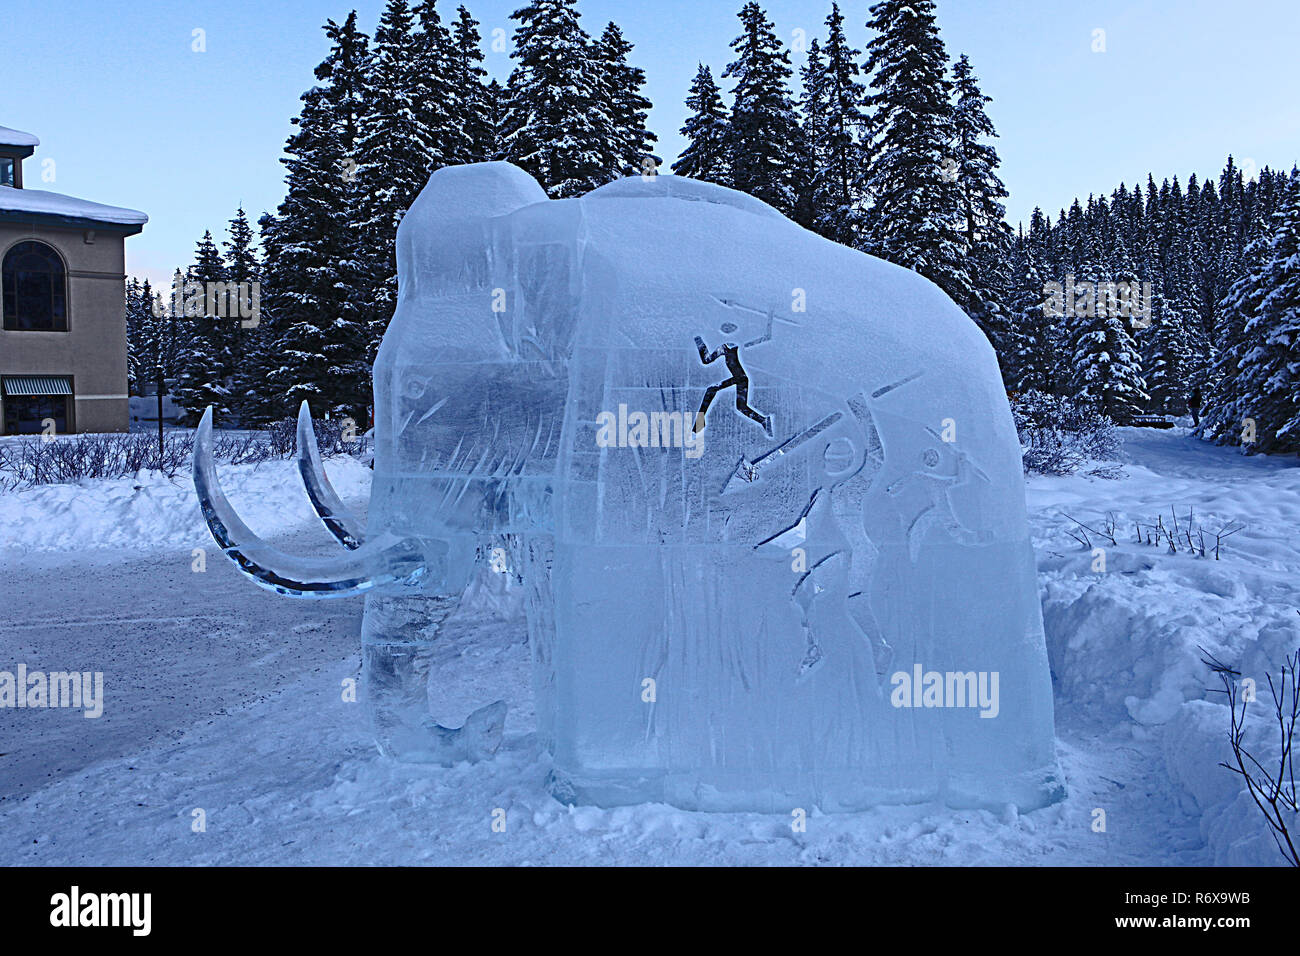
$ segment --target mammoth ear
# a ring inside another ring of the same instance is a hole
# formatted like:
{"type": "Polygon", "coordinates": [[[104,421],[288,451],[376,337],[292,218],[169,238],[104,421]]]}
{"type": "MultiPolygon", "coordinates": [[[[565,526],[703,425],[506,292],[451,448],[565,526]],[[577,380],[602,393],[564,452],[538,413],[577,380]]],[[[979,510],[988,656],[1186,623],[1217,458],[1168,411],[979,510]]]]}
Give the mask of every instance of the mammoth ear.
{"type": "Polygon", "coordinates": [[[401,222],[397,235],[397,259],[404,293],[455,291],[472,281],[481,268],[480,257],[486,257],[490,221],[530,205],[549,201],[545,191],[527,172],[507,162],[492,162],[446,167],[435,171],[401,222]]]}

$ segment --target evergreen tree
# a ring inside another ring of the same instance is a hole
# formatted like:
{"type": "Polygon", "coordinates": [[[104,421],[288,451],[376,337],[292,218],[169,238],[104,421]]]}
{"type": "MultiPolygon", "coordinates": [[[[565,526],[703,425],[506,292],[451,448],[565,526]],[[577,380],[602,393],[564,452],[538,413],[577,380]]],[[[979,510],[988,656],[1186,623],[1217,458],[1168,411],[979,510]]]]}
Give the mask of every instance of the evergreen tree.
{"type": "Polygon", "coordinates": [[[359,420],[370,400],[369,332],[363,307],[370,279],[360,258],[365,251],[358,217],[362,214],[360,165],[365,158],[360,141],[369,59],[368,38],[357,29],[356,16],[352,13],[341,26],[328,20],[325,29],[332,49],[314,73],[322,84],[304,93],[302,114],[293,121],[297,129],[286,145],[287,193],[275,216],[261,219],[264,256],[262,314],[255,341],[260,345],[244,364],[255,395],[244,394],[247,415],[261,421],[293,414],[300,402],[308,399],[315,414],[351,414],[359,420]]]}
{"type": "Polygon", "coordinates": [[[1261,437],[1258,450],[1262,452],[1300,452],[1300,172],[1293,170],[1289,183],[1281,200],[1270,248],[1270,258],[1264,274],[1268,292],[1262,301],[1260,311],[1246,326],[1247,339],[1255,344],[1245,358],[1257,387],[1261,437]]]}
{"type": "Polygon", "coordinates": [[[1003,371],[1004,382],[1009,390],[1016,392],[1038,391],[1050,394],[1060,393],[1061,387],[1060,369],[1061,361],[1057,329],[1058,317],[1051,311],[1044,289],[1045,284],[1028,243],[1022,240],[1015,244],[1013,257],[1014,283],[1009,306],[1008,333],[998,349],[1003,371]]]}
{"type": "Polygon", "coordinates": [[[499,81],[494,78],[488,84],[486,90],[486,114],[489,119],[492,132],[492,148],[491,159],[497,160],[505,158],[505,149],[503,137],[506,91],[499,81]]]}
{"type": "Polygon", "coordinates": [[[742,34],[730,44],[738,56],[724,71],[723,77],[735,80],[730,125],[728,129],[728,155],[733,186],[767,203],[786,215],[793,215],[798,197],[798,161],[804,148],[802,134],[787,83],[792,73],[787,53],[774,33],[772,25],[758,3],[750,1],[741,9],[742,34]]]}
{"type": "Polygon", "coordinates": [[[619,154],[622,148],[606,105],[600,66],[590,38],[580,25],[574,0],[534,0],[510,16],[521,24],[514,33],[516,66],[507,85],[502,121],[501,146],[503,157],[533,175],[553,199],[578,197],[616,177],[619,170],[609,168],[610,156],[619,154]]]}
{"type": "Polygon", "coordinates": [[[953,119],[957,151],[957,183],[968,246],[976,250],[982,243],[1000,247],[1010,236],[1010,230],[1005,221],[1005,208],[1002,201],[1008,194],[997,173],[1000,162],[996,149],[986,141],[998,136],[984,106],[992,100],[981,92],[967,56],[963,53],[954,67],[954,89],[956,98],[953,119]]]}
{"type": "Polygon", "coordinates": [[[445,76],[433,78],[435,71],[446,71],[441,61],[442,27],[429,1],[418,5],[420,29],[416,30],[417,15],[404,0],[388,0],[376,31],[365,87],[367,96],[359,124],[357,187],[359,242],[353,250],[362,276],[358,285],[348,287],[361,293],[355,304],[357,319],[366,329],[363,363],[371,365],[397,301],[396,229],[435,168],[446,164],[446,128],[430,128],[429,122],[441,122],[440,113],[425,101],[437,89],[445,92],[445,76]]]}
{"type": "Polygon", "coordinates": [[[176,368],[175,319],[172,313],[172,299],[155,293],[149,281],[132,278],[127,285],[126,311],[128,335],[128,359],[130,390],[133,395],[142,395],[155,384],[157,368],[162,367],[166,380],[174,376],[176,368]]]}
{"type": "Polygon", "coordinates": [[[980,90],[967,56],[963,53],[954,68],[954,93],[953,124],[957,157],[956,180],[970,264],[972,299],[966,310],[998,349],[1014,320],[1009,303],[1016,283],[1010,258],[1011,230],[1006,222],[1004,202],[1007,192],[997,173],[1000,160],[994,147],[986,141],[996,137],[996,131],[984,108],[992,100],[980,90]]]}
{"type": "Polygon", "coordinates": [[[145,326],[147,330],[144,336],[141,369],[155,384],[157,369],[162,368],[164,382],[174,382],[179,368],[179,323],[182,318],[175,313],[173,302],[152,288],[146,279],[141,288],[141,303],[149,309],[145,326]]]}
{"type": "Polygon", "coordinates": [[[1158,414],[1181,415],[1188,411],[1191,358],[1183,316],[1171,308],[1162,295],[1156,295],[1153,304],[1152,324],[1144,332],[1143,338],[1150,341],[1144,352],[1145,377],[1150,395],[1150,408],[1158,414]]]}
{"type": "Polygon", "coordinates": [[[230,280],[236,282],[249,282],[258,281],[260,277],[260,269],[253,231],[249,223],[243,207],[237,210],[235,217],[230,220],[228,228],[228,240],[223,243],[225,250],[225,266],[230,280]]]}
{"type": "Polygon", "coordinates": [[[882,0],[871,7],[872,20],[867,25],[877,33],[868,45],[867,69],[875,92],[870,98],[875,136],[868,186],[873,202],[867,248],[871,253],[918,272],[935,282],[960,306],[971,308],[973,294],[957,184],[960,160],[955,151],[946,53],[938,32],[933,0],[882,0]]]}
{"type": "Polygon", "coordinates": [[[206,231],[196,247],[195,260],[185,275],[183,287],[184,318],[188,331],[174,390],[177,403],[186,409],[188,418],[195,422],[210,405],[217,421],[230,424],[233,411],[231,392],[236,319],[223,315],[225,303],[218,303],[215,293],[218,286],[224,286],[227,276],[224,262],[210,231],[206,231]]]}
{"type": "Polygon", "coordinates": [[[481,48],[481,36],[478,29],[479,24],[464,6],[460,6],[453,32],[453,42],[451,50],[451,70],[461,113],[461,121],[467,138],[466,151],[455,159],[459,162],[471,163],[488,161],[494,158],[496,150],[495,107],[485,80],[487,72],[482,65],[484,58],[481,48]]]}
{"type": "Polygon", "coordinates": [[[460,53],[449,29],[444,25],[436,8],[436,0],[421,0],[410,10],[414,20],[411,42],[416,60],[411,76],[413,100],[416,106],[416,126],[425,136],[426,156],[417,191],[423,187],[429,175],[436,169],[468,161],[472,148],[472,135],[469,128],[473,103],[462,98],[458,61],[460,53]]]}
{"type": "Polygon", "coordinates": [[[1105,291],[1112,281],[1110,273],[1099,261],[1099,257],[1090,250],[1075,279],[1078,285],[1074,317],[1073,353],[1074,387],[1078,396],[1118,423],[1126,424],[1143,411],[1150,400],[1142,374],[1140,355],[1129,331],[1128,318],[1120,314],[1105,291]]]}
{"type": "Polygon", "coordinates": [[[1206,383],[1204,417],[1199,430],[1199,435],[1222,444],[1239,444],[1245,431],[1245,420],[1254,417],[1250,393],[1240,377],[1240,370],[1250,346],[1245,337],[1245,330],[1248,320],[1260,312],[1263,299],[1267,294],[1264,275],[1270,243],[1265,237],[1256,237],[1243,253],[1243,261],[1249,264],[1245,273],[1230,289],[1219,308],[1220,324],[1216,331],[1218,353],[1206,383]]]}
{"type": "Polygon", "coordinates": [[[647,128],[648,112],[653,104],[640,93],[646,82],[644,71],[629,64],[628,55],[634,48],[615,23],[610,22],[595,45],[594,52],[600,73],[604,109],[613,126],[612,153],[606,165],[607,169],[624,176],[650,174],[662,161],[652,152],[657,136],[647,128]]]}
{"type": "Polygon", "coordinates": [[[1242,444],[1247,452],[1300,452],[1300,172],[1293,172],[1272,218],[1272,236],[1255,240],[1247,257],[1256,259],[1260,265],[1233,286],[1224,309],[1233,326],[1225,330],[1219,386],[1208,413],[1204,432],[1220,441],[1242,444]]]}
{"type": "Polygon", "coordinates": [[[692,112],[679,132],[687,141],[687,145],[671,168],[675,174],[721,185],[729,185],[731,180],[728,155],[729,133],[729,118],[721,93],[708,66],[700,63],[685,105],[692,112]]]}
{"type": "Polygon", "coordinates": [[[813,166],[810,177],[815,213],[814,229],[822,235],[845,246],[856,247],[861,243],[865,215],[866,165],[863,144],[868,132],[868,118],[865,110],[866,92],[857,62],[861,52],[849,46],[843,28],[844,18],[834,2],[826,21],[828,36],[823,57],[811,51],[803,73],[805,124],[813,166]]]}
{"type": "Polygon", "coordinates": [[[803,90],[798,105],[801,114],[796,151],[792,154],[794,206],[789,218],[807,229],[817,231],[821,215],[816,188],[821,161],[815,151],[825,120],[825,110],[821,108],[826,86],[825,63],[819,40],[814,38],[807,52],[804,66],[800,71],[803,90]]]}
{"type": "Polygon", "coordinates": [[[127,347],[128,377],[128,392],[132,395],[143,395],[143,384],[151,379],[152,373],[143,366],[144,341],[146,322],[151,303],[147,300],[142,301],[142,288],[139,280],[133,277],[126,282],[125,291],[125,312],[127,347]]]}
{"type": "Polygon", "coordinates": [[[263,362],[259,361],[257,354],[263,345],[258,329],[260,325],[260,293],[261,267],[255,245],[255,237],[242,206],[228,225],[229,238],[225,243],[225,269],[232,305],[231,333],[232,337],[231,372],[232,386],[231,408],[236,418],[245,425],[256,418],[264,385],[260,378],[263,362]],[[250,314],[255,303],[259,312],[256,316],[250,314]],[[258,291],[255,299],[252,291],[256,282],[258,291]]]}

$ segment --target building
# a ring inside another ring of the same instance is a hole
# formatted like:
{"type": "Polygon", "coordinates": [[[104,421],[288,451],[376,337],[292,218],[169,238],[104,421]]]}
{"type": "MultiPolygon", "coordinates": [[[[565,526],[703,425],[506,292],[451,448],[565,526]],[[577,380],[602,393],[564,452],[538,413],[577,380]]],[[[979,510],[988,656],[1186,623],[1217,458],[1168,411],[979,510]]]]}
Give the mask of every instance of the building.
{"type": "Polygon", "coordinates": [[[128,425],[127,352],[124,295],[124,245],[125,237],[139,233],[149,218],[141,212],[104,205],[24,186],[23,160],[31,156],[40,141],[31,134],[0,126],[0,354],[0,435],[46,432],[52,420],[55,433],[127,431],[128,425]]]}

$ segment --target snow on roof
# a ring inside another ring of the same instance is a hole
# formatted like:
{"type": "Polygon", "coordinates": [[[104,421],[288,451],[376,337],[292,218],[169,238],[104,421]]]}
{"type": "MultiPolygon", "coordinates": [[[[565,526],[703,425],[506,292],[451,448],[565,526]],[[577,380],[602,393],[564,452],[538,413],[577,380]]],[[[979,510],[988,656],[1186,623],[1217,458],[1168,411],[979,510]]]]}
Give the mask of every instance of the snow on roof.
{"type": "Polygon", "coordinates": [[[35,147],[39,145],[39,139],[32,134],[0,125],[0,146],[35,147]]]}
{"type": "Polygon", "coordinates": [[[148,222],[148,216],[140,211],[106,205],[43,190],[27,189],[18,189],[11,186],[0,186],[0,212],[22,212],[92,221],[101,223],[127,225],[142,225],[148,222]]]}

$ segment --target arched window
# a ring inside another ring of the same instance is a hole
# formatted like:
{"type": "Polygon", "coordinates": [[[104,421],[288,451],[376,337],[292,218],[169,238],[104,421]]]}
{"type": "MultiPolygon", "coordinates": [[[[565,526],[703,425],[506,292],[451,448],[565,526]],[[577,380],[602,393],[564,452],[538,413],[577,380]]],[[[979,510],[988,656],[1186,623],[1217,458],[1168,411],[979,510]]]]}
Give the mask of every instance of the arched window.
{"type": "Polygon", "coordinates": [[[5,254],[0,272],[0,297],[3,301],[3,326],[6,331],[67,331],[65,272],[61,258],[49,245],[35,241],[24,241],[15,245],[5,254]]]}

